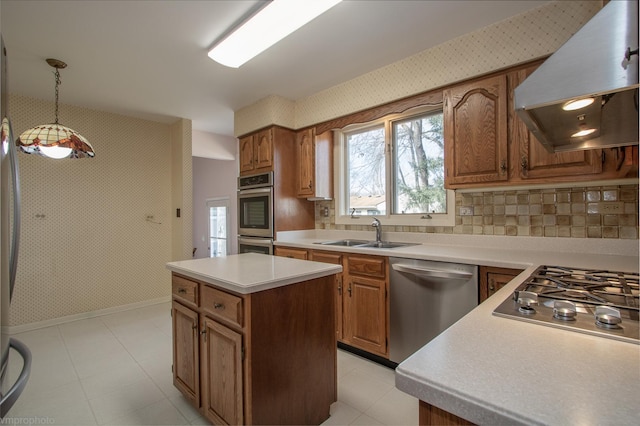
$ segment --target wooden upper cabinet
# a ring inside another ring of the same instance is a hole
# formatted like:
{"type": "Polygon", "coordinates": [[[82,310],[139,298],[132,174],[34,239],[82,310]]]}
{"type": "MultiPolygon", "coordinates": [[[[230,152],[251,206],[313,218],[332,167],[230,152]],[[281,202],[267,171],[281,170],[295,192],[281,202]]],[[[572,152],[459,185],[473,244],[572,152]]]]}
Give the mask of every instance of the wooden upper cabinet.
{"type": "Polygon", "coordinates": [[[254,137],[255,172],[261,172],[273,170],[273,132],[271,128],[257,133],[254,137]]]}
{"type": "Polygon", "coordinates": [[[273,170],[273,134],[272,127],[249,136],[244,137],[239,140],[240,174],[243,175],[266,172],[273,170]]]}
{"type": "Polygon", "coordinates": [[[505,74],[496,76],[451,87],[443,91],[444,107],[445,170],[445,187],[454,188],[468,184],[499,182],[508,181],[507,87],[507,79],[505,74]]]}
{"type": "Polygon", "coordinates": [[[239,161],[240,173],[250,172],[254,170],[254,146],[253,142],[254,138],[253,136],[247,136],[239,139],[239,161]]]}
{"type": "Polygon", "coordinates": [[[296,155],[298,171],[297,176],[297,194],[300,198],[314,195],[315,165],[315,130],[312,128],[298,132],[296,135],[296,155]]]}
{"type": "Polygon", "coordinates": [[[513,94],[516,87],[520,84],[537,68],[538,64],[525,68],[508,74],[509,82],[509,97],[510,101],[509,114],[511,135],[513,149],[512,162],[514,169],[511,179],[514,183],[521,180],[526,181],[534,180],[542,182],[557,182],[559,178],[565,177],[569,180],[574,180],[578,177],[593,179],[603,171],[602,154],[602,149],[584,150],[559,153],[549,153],[528,129],[522,120],[516,114],[513,105],[513,94]]]}
{"type": "Polygon", "coordinates": [[[296,182],[297,196],[303,198],[308,198],[327,199],[332,198],[332,188],[333,166],[332,159],[333,151],[333,135],[331,131],[327,131],[317,136],[314,128],[309,128],[296,133],[296,151],[297,173],[296,182]]]}

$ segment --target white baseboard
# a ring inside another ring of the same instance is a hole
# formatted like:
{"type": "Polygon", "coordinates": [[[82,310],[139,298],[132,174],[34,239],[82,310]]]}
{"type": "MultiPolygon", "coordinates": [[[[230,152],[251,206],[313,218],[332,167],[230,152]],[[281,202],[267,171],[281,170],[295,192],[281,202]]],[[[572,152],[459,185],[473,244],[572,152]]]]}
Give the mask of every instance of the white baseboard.
{"type": "Polygon", "coordinates": [[[75,321],[85,319],[93,318],[111,314],[140,308],[162,303],[168,302],[171,300],[171,296],[168,296],[159,298],[147,300],[130,304],[107,308],[95,311],[86,312],[52,319],[43,321],[7,327],[8,334],[12,335],[15,334],[38,329],[75,321]]]}

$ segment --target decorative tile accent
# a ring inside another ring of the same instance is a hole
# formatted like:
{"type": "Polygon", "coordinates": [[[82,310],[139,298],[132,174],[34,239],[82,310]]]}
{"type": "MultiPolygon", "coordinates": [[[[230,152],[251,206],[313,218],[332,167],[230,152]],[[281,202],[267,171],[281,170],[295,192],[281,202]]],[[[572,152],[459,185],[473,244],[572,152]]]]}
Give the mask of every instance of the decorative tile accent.
{"type": "MultiPolygon", "coordinates": [[[[454,227],[415,227],[410,231],[406,231],[394,226],[383,226],[383,230],[394,232],[411,232],[524,236],[586,238],[638,239],[638,185],[622,185],[620,186],[597,186],[585,188],[529,190],[465,193],[456,193],[456,209],[459,213],[461,207],[473,207],[473,215],[456,215],[454,227]],[[568,203],[569,199],[582,201],[591,198],[605,203],[625,199],[625,210],[619,214],[590,212],[585,207],[587,203],[582,202],[568,203]]],[[[332,222],[335,212],[334,201],[318,201],[316,205],[316,229],[370,230],[369,226],[358,226],[342,225],[338,227],[332,222]],[[320,217],[319,213],[324,206],[328,206],[330,210],[330,217],[320,217]]]]}

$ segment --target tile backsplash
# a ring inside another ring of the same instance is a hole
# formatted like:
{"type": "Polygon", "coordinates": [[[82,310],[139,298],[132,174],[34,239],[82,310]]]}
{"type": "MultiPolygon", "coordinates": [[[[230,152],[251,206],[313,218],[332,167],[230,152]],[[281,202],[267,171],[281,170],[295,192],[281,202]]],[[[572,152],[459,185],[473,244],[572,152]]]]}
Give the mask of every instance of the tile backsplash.
{"type": "MultiPolygon", "coordinates": [[[[390,232],[412,232],[458,234],[587,238],[638,239],[638,184],[624,185],[593,186],[562,188],[463,192],[456,191],[456,211],[455,226],[383,226],[384,230],[390,232]]],[[[333,219],[335,215],[335,206],[333,201],[317,201],[316,206],[316,229],[371,230],[368,225],[336,225],[333,219]],[[329,210],[329,216],[322,216],[326,206],[329,210]]]]}

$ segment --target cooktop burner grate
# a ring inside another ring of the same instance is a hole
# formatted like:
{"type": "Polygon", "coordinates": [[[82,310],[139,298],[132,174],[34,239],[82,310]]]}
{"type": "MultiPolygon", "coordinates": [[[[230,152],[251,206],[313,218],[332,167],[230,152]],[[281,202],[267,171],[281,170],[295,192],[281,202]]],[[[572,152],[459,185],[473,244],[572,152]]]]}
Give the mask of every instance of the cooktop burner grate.
{"type": "Polygon", "coordinates": [[[634,273],[544,265],[539,267],[514,291],[512,295],[494,310],[494,315],[592,334],[640,344],[639,328],[640,298],[640,275],[634,273]]]}

